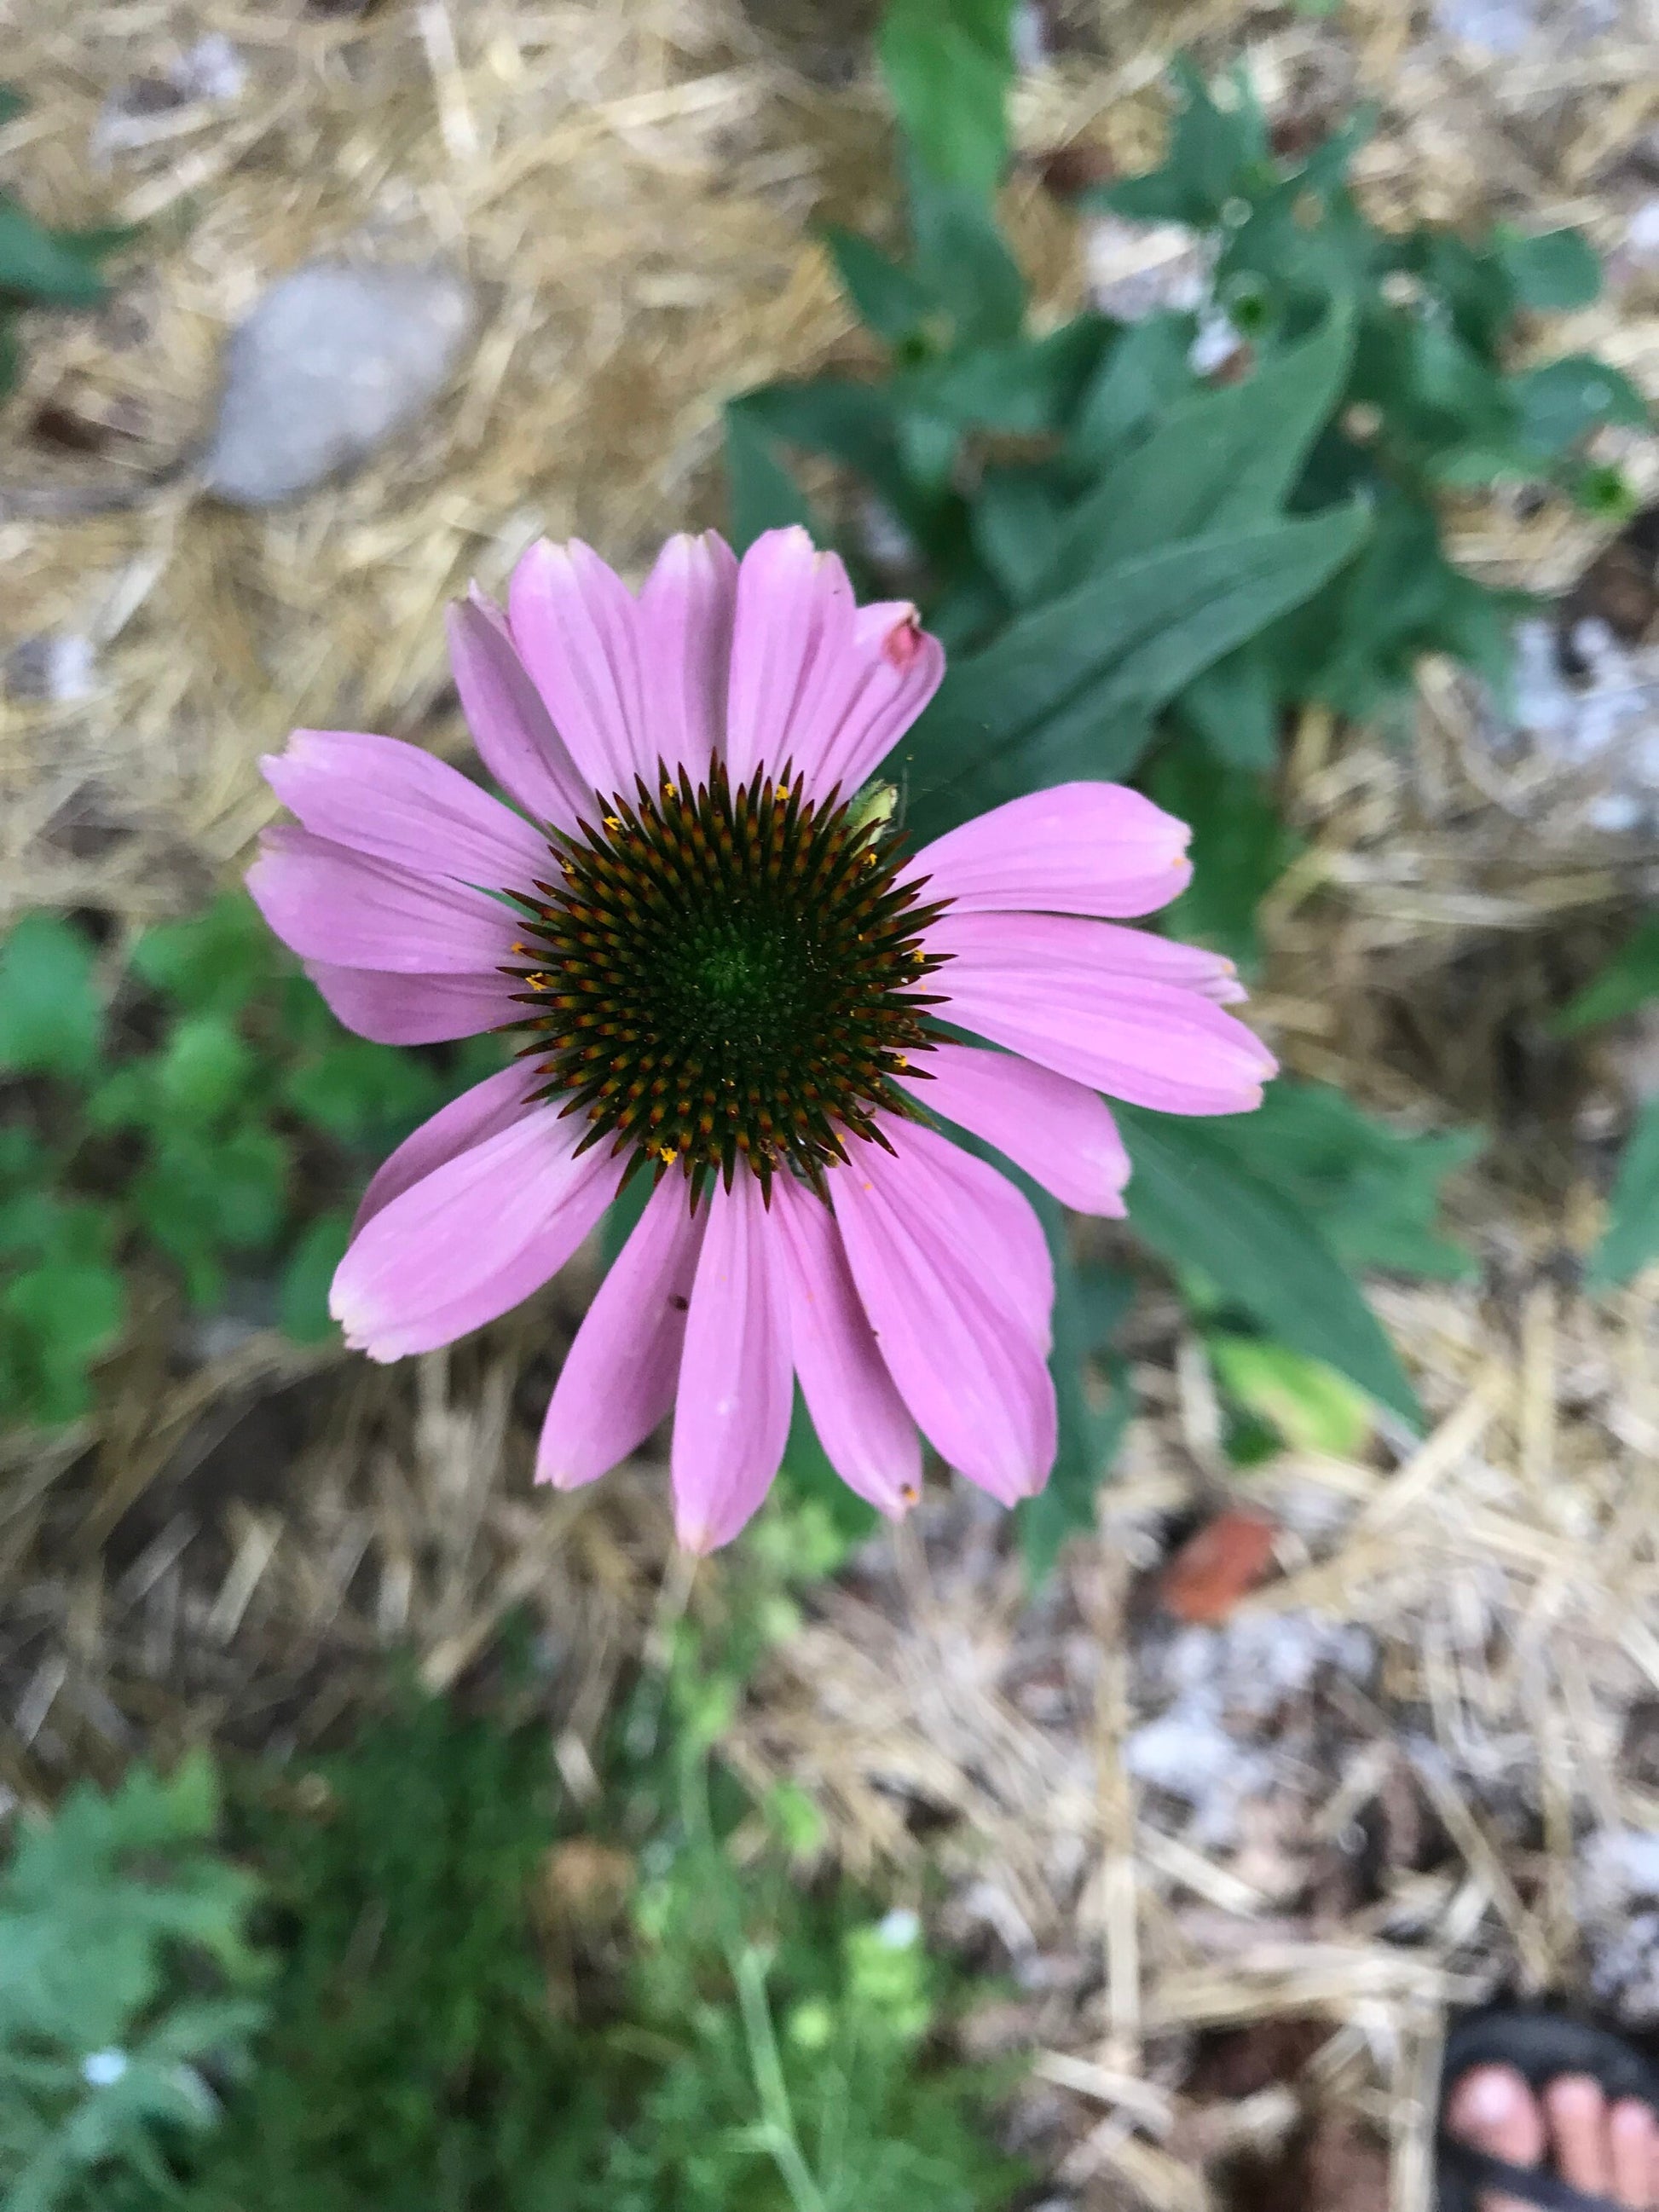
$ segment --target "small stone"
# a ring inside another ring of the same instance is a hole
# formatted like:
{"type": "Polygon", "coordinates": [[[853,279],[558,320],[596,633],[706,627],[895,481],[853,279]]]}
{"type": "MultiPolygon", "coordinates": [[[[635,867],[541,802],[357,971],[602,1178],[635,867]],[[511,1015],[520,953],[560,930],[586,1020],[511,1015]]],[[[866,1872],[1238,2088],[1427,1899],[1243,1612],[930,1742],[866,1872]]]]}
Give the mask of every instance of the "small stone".
{"type": "Polygon", "coordinates": [[[230,339],[218,422],[203,467],[207,488],[231,504],[258,507],[290,498],[358,464],[429,404],[449,380],[474,320],[473,295],[458,275],[440,267],[375,267],[319,261],[274,283],[230,339]]]}

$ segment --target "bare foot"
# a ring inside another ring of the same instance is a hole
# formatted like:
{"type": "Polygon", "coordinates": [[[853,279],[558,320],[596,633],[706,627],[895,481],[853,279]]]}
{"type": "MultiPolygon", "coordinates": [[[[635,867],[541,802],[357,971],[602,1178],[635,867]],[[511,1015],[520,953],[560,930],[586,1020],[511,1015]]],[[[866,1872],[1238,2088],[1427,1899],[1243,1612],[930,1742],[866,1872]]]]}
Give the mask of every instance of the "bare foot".
{"type": "MultiPolygon", "coordinates": [[[[1505,2065],[1486,2065],[1472,2068],[1455,2086],[1446,2109],[1449,2133],[1491,2156],[1520,2166],[1546,2165],[1571,2186],[1633,2212],[1659,2212],[1659,2120],[1641,2100],[1626,2099],[1609,2104],[1601,2087],[1587,2075],[1563,2075],[1536,2096],[1520,2073],[1505,2065]]],[[[1479,2198],[1480,2212],[1529,2212],[1525,2203],[1504,2193],[1487,2191],[1479,2198]]]]}

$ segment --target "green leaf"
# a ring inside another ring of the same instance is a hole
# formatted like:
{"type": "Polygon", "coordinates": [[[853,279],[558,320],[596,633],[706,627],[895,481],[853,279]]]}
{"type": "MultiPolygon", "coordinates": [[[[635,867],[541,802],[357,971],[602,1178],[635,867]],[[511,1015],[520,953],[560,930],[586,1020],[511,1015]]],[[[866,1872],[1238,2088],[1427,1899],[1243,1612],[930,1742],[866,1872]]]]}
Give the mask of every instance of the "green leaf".
{"type": "Polygon", "coordinates": [[[1448,1279],[1469,1277],[1476,1269],[1471,1255],[1437,1231],[1441,1186],[1449,1176],[1467,1165],[1482,1148],[1479,1133],[1405,1134],[1366,1112],[1334,1087],[1282,1077],[1267,1087],[1261,1107],[1251,1114],[1211,1118],[1203,1123],[1205,1136],[1307,1212],[1339,1257],[1352,1267],[1448,1279]]]}
{"type": "Polygon", "coordinates": [[[0,1337],[5,1340],[4,1367],[12,1370],[22,1408],[44,1424],[55,1425],[78,1419],[91,1405],[88,1369],[115,1344],[125,1325],[125,1288],[119,1273],[111,1267],[48,1259],[15,1275],[0,1294],[0,1337]]]}
{"type": "Polygon", "coordinates": [[[1373,511],[1372,530],[1357,560],[1276,628],[1273,642],[1282,690],[1289,697],[1320,697],[1342,713],[1363,719],[1409,684],[1419,654],[1437,650],[1458,655],[1501,688],[1509,668],[1509,608],[1513,604],[1462,574],[1443,558],[1433,513],[1410,498],[1393,492],[1382,495],[1373,511]]]}
{"type": "Polygon", "coordinates": [[[1160,751],[1146,780],[1149,796],[1193,828],[1191,884],[1162,919],[1170,935],[1199,940],[1249,970],[1258,957],[1255,907],[1297,854],[1304,842],[1284,823],[1259,774],[1217,763],[1199,743],[1177,741],[1160,751]]]}
{"type": "Polygon", "coordinates": [[[203,915],[147,929],[134,945],[131,966],[140,980],[193,1013],[231,1017],[275,980],[283,963],[280,947],[249,896],[240,890],[224,892],[203,915]]]}
{"type": "Polygon", "coordinates": [[[1628,1015],[1659,995],[1659,915],[1650,915],[1593,980],[1556,1017],[1552,1025],[1555,1035],[1565,1036],[1628,1015]]]}
{"type": "Polygon", "coordinates": [[[363,1147],[389,1146],[398,1142],[443,1103],[444,1087],[428,1065],[410,1053],[352,1036],[338,1036],[316,1057],[292,1069],[283,1083],[281,1096],[298,1116],[343,1145],[363,1147]]]}
{"type": "Polygon", "coordinates": [[[1122,563],[1012,623],[995,644],[957,661],[898,757],[908,782],[912,829],[927,836],[1005,799],[1069,777],[1127,774],[1145,743],[1146,717],[1179,691],[1195,674],[1309,595],[1355,553],[1365,533],[1365,516],[1353,509],[1215,534],[1122,563]]]}
{"type": "Polygon", "coordinates": [[[1200,1122],[1161,1116],[1119,1104],[1114,1107],[1134,1166],[1127,1194],[1131,1225],[1176,1268],[1196,1270],[1246,1310],[1271,1336],[1334,1367],[1415,1428],[1421,1426],[1421,1409],[1397,1357],[1359,1291],[1308,1214],[1285,1193],[1251,1172],[1200,1122]]]}
{"type": "Polygon", "coordinates": [[[650,1172],[642,1170],[635,1174],[607,1209],[600,1224],[601,1251],[607,1269],[613,1265],[643,1213],[653,1188],[650,1172]]]}
{"type": "Polygon", "coordinates": [[[1191,59],[1182,55],[1172,64],[1170,75],[1177,96],[1166,159],[1160,169],[1089,196],[1136,220],[1176,222],[1204,230],[1218,224],[1224,206],[1250,186],[1265,164],[1268,149],[1266,120],[1243,66],[1236,69],[1230,81],[1231,105],[1223,107],[1191,59]]]}
{"type": "Polygon", "coordinates": [[[1083,1267],[1073,1255],[1066,1215],[1056,1201],[1022,1176],[1021,1183],[1036,1206],[1049,1241],[1056,1275],[1052,1360],[1059,1419],[1055,1462],[1045,1489],[1016,1509],[1018,1539],[1029,1582],[1035,1588],[1048,1579],[1067,1536],[1095,1528],[1097,1492],[1112,1465],[1134,1407],[1127,1363],[1105,1352],[1108,1339],[1133,1302],[1133,1287],[1127,1279],[1105,1268],[1083,1267]],[[1088,1370],[1091,1357],[1103,1355],[1107,1396],[1098,1402],[1098,1385],[1088,1370]]]}
{"type": "Polygon", "coordinates": [[[1586,1279],[1589,1288],[1601,1291],[1626,1283],[1659,1254],[1659,1100],[1650,1100],[1643,1108],[1625,1148],[1601,1237],[1589,1256],[1586,1279]]]}
{"type": "Polygon", "coordinates": [[[258,1065],[255,1056],[228,1019],[216,1013],[186,1015],[174,1022],[156,1065],[156,1088],[161,1111],[203,1123],[218,1120],[245,1096],[258,1065]]]}
{"type": "Polygon", "coordinates": [[[57,915],[40,912],[25,915],[0,945],[0,1070],[55,1074],[70,1079],[88,1076],[97,1062],[103,1025],[103,1009],[94,978],[94,951],[80,928],[57,915]]]}
{"type": "Polygon", "coordinates": [[[1352,1459],[1364,1448],[1373,1426],[1370,1408],[1365,1398],[1330,1366],[1268,1340],[1216,1330],[1206,1334],[1206,1343],[1218,1380],[1225,1390],[1257,1419],[1267,1421],[1293,1449],[1352,1459]]]}
{"type": "Polygon", "coordinates": [[[975,551],[1014,602],[1022,603],[1033,597],[1042,573],[1051,562],[1063,523],[1063,511],[1058,490],[1039,469],[994,466],[984,472],[969,514],[975,551]]]}
{"type": "Polygon", "coordinates": [[[278,1316],[283,1333],[301,1345],[324,1341],[336,1332],[329,1310],[329,1293],[333,1276],[349,1242],[353,1215],[342,1208],[319,1216],[308,1225],[284,1267],[279,1293],[278,1316]]]}
{"type": "Polygon", "coordinates": [[[287,1145],[273,1130],[252,1121],[221,1138],[183,1129],[164,1131],[150,1159],[134,1179],[131,1194],[139,1222],[157,1248],[179,1265],[194,1304],[210,1305],[222,1293],[222,1256],[269,1249],[281,1231],[286,1214],[289,1155],[287,1145]]]}
{"type": "Polygon", "coordinates": [[[1242,647],[1200,672],[1178,696],[1180,715],[1218,760],[1234,769],[1270,773],[1279,766],[1281,697],[1269,656],[1255,643],[1242,647]]]}
{"type": "Polygon", "coordinates": [[[1592,304],[1601,291],[1601,272],[1598,254],[1583,233],[1568,228],[1528,237],[1500,225],[1494,236],[1495,258],[1500,262],[1521,305],[1536,311],[1572,311],[1592,304]]]}
{"type": "Polygon", "coordinates": [[[933,295],[912,272],[891,259],[867,237],[838,225],[826,225],[821,234],[840,278],[863,323],[890,345],[899,344],[918,331],[938,305],[933,295]]]}
{"type": "Polygon", "coordinates": [[[1242,383],[1198,394],[1172,408],[1150,437],[1111,467],[1069,517],[1044,590],[1062,591],[1093,572],[1182,540],[1267,520],[1282,507],[1315,441],[1339,402],[1352,354],[1352,319],[1334,305],[1312,336],[1267,361],[1242,383]]]}
{"type": "Polygon", "coordinates": [[[1645,430],[1650,414],[1642,392],[1620,372],[1589,356],[1568,356],[1509,378],[1506,387],[1520,408],[1519,441],[1528,453],[1551,458],[1561,453],[1591,432],[1609,423],[1645,430]]]}
{"type": "Polygon", "coordinates": [[[1018,338],[1023,324],[1027,293],[1021,269],[998,228],[993,204],[970,187],[933,175],[918,160],[907,163],[910,234],[915,271],[951,318],[959,344],[990,344],[1018,338]]]}
{"type": "Polygon", "coordinates": [[[70,308],[91,308],[101,304],[108,290],[93,257],[70,234],[56,233],[35,222],[18,203],[0,192],[0,292],[30,303],[70,308]]]}
{"type": "Polygon", "coordinates": [[[26,97],[17,87],[9,84],[0,84],[0,128],[26,112],[28,104],[26,97]]]}
{"type": "Polygon", "coordinates": [[[1066,460],[1091,474],[1117,458],[1168,406],[1194,392],[1199,381],[1189,361],[1197,323],[1189,313],[1158,313],[1121,332],[1080,395],[1067,440],[1066,460]]]}
{"type": "Polygon", "coordinates": [[[809,506],[777,453],[775,445],[740,402],[732,402],[725,410],[725,453],[729,489],[729,532],[734,547],[740,554],[769,530],[801,525],[817,536],[809,506]]]}
{"type": "Polygon", "coordinates": [[[1013,73],[1011,28],[1012,0],[890,0],[878,37],[878,59],[902,127],[921,161],[934,177],[985,199],[1000,182],[1007,148],[1005,101],[1013,73]]]}
{"type": "Polygon", "coordinates": [[[1110,326],[1093,314],[1079,317],[1044,337],[975,344],[946,359],[908,372],[893,380],[893,404],[901,410],[917,409],[961,428],[983,428],[1034,437],[1061,429],[1101,357],[1110,326]]]}

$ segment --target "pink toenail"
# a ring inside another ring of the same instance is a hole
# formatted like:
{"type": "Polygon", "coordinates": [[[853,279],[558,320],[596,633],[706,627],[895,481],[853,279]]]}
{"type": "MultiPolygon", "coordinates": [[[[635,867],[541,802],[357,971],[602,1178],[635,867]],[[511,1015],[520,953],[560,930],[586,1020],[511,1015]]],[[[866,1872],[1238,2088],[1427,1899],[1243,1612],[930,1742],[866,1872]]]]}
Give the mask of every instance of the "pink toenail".
{"type": "Polygon", "coordinates": [[[1517,2101],[1516,2085],[1498,2073],[1484,2071],[1473,2078],[1458,2100],[1460,2116],[1468,2123],[1480,2124],[1498,2124],[1510,2118],[1516,2111],[1517,2101]]]}

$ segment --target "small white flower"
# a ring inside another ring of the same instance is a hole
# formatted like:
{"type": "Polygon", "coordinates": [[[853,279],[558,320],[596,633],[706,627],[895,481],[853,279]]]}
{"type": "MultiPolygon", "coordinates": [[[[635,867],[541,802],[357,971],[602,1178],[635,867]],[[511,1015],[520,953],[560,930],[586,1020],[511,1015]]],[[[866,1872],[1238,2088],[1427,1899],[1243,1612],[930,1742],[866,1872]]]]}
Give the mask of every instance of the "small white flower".
{"type": "Polygon", "coordinates": [[[100,2088],[116,2085],[129,2069],[130,2061],[125,2052],[118,2048],[107,2048],[88,2055],[82,2061],[82,2070],[84,2081],[92,2087],[100,2088]]]}

